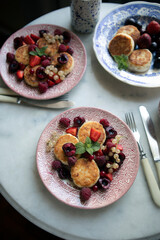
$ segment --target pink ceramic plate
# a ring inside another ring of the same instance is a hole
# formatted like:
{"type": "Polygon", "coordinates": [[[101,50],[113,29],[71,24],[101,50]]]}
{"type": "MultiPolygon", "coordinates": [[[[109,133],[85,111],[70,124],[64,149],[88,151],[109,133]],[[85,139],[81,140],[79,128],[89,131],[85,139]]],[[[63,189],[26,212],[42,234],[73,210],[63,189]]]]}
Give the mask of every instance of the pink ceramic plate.
{"type": "Polygon", "coordinates": [[[62,113],[52,120],[47,126],[43,132],[39,140],[37,150],[37,165],[40,176],[43,182],[46,187],[56,198],[65,203],[71,206],[79,208],[88,209],[94,209],[103,207],[113,203],[123,196],[131,187],[136,177],[139,165],[139,153],[138,149],[137,144],[130,130],[125,123],[115,116],[107,111],[95,108],[83,107],[68,110],[62,113]],[[91,198],[83,204],[80,200],[79,191],[71,185],[65,181],[60,179],[56,171],[52,170],[51,164],[54,159],[53,153],[46,153],[46,143],[49,138],[54,131],[56,131],[62,135],[63,131],[59,126],[59,122],[60,118],[65,117],[69,117],[73,123],[73,118],[79,115],[85,117],[85,120],[91,120],[98,121],[102,118],[107,118],[110,123],[115,129],[119,134],[124,136],[123,140],[120,141],[123,146],[123,151],[126,156],[126,158],[119,171],[117,171],[113,179],[109,188],[105,191],[92,192],[91,198]]]}
{"type": "Polygon", "coordinates": [[[86,52],[83,44],[79,38],[72,32],[66,29],[59,26],[48,24],[41,24],[37,25],[31,25],[21,29],[13,34],[8,39],[4,44],[1,49],[0,62],[1,62],[0,67],[1,76],[8,87],[12,89],[14,91],[22,96],[33,99],[42,100],[54,98],[61,96],[68,92],[74,87],[76,86],[81,79],[85,71],[86,67],[87,58],[86,57],[86,52]],[[39,30],[40,30],[44,29],[49,30],[50,33],[53,33],[55,29],[58,29],[56,28],[63,30],[61,31],[66,31],[70,32],[71,36],[71,40],[69,44],[73,49],[74,51],[73,55],[75,63],[74,68],[71,73],[67,76],[65,80],[51,88],[47,90],[47,92],[40,94],[38,90],[30,87],[26,85],[24,81],[20,82],[21,81],[17,81],[15,74],[9,74],[8,71],[8,63],[6,63],[6,56],[7,52],[15,52],[15,49],[13,47],[13,41],[15,37],[30,35],[31,33],[35,34],[39,34],[39,30]]]}

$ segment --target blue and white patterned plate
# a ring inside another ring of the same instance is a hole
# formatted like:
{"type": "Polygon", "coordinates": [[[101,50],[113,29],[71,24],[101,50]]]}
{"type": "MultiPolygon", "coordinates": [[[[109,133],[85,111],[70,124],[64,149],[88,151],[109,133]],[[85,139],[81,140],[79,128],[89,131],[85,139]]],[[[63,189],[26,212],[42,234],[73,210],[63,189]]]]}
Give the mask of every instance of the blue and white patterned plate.
{"type": "Polygon", "coordinates": [[[118,79],[128,84],[140,87],[146,87],[151,88],[156,87],[160,87],[160,70],[156,70],[152,68],[152,64],[148,71],[142,74],[140,73],[134,73],[127,71],[118,69],[117,64],[113,59],[109,53],[108,49],[108,45],[110,41],[113,37],[119,28],[124,25],[126,18],[133,16],[142,22],[143,26],[146,26],[151,20],[155,19],[160,21],[160,4],[143,2],[133,2],[124,4],[115,8],[109,13],[97,24],[94,35],[93,40],[93,47],[97,58],[100,63],[104,68],[108,72],[118,79]]]}

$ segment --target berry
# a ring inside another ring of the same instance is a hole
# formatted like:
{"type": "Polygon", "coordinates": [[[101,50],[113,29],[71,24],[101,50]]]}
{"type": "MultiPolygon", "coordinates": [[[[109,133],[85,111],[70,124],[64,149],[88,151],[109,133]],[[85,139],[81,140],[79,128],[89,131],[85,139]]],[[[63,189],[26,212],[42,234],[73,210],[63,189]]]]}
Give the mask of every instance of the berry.
{"type": "Polygon", "coordinates": [[[36,41],[40,39],[40,37],[34,34],[30,34],[30,37],[36,42],[38,42],[36,41]]]}
{"type": "Polygon", "coordinates": [[[105,177],[111,181],[113,180],[113,176],[112,173],[107,173],[106,172],[105,177]]]}
{"type": "Polygon", "coordinates": [[[84,117],[83,117],[78,116],[74,118],[73,123],[74,121],[74,126],[79,127],[85,122],[85,121],[84,117]]]}
{"type": "Polygon", "coordinates": [[[77,160],[78,159],[74,156],[70,156],[72,157],[68,157],[68,163],[69,167],[70,167],[74,166],[77,160]]]}
{"type": "Polygon", "coordinates": [[[108,150],[109,150],[113,147],[116,147],[116,145],[111,142],[108,141],[106,144],[108,150]]]}
{"type": "Polygon", "coordinates": [[[142,27],[142,25],[140,21],[136,21],[136,22],[134,26],[138,28],[139,31],[141,31],[142,27]]]}
{"type": "Polygon", "coordinates": [[[62,163],[60,161],[56,160],[52,162],[52,168],[55,170],[57,170],[61,168],[62,167],[62,163]]]}
{"type": "Polygon", "coordinates": [[[112,127],[110,126],[106,128],[105,127],[106,134],[106,138],[113,138],[117,135],[117,131],[114,131],[116,130],[112,127]]]}
{"type": "Polygon", "coordinates": [[[58,59],[57,59],[60,64],[64,64],[68,62],[68,56],[65,54],[61,54],[59,58],[58,56],[58,59]]]}
{"type": "Polygon", "coordinates": [[[125,157],[125,154],[121,152],[119,154],[119,159],[122,161],[124,161],[125,157]]]}
{"type": "Polygon", "coordinates": [[[76,151],[76,148],[74,144],[70,143],[65,143],[62,147],[63,150],[66,156],[70,157],[75,155],[76,151]]]}
{"type": "Polygon", "coordinates": [[[131,17],[132,18],[127,18],[124,24],[125,25],[135,25],[136,24],[136,20],[135,19],[131,17]]]}
{"type": "Polygon", "coordinates": [[[13,42],[14,42],[14,48],[16,49],[23,45],[23,37],[16,37],[13,42]]]}
{"type": "Polygon", "coordinates": [[[46,59],[42,61],[41,64],[43,67],[46,67],[50,65],[50,61],[47,59],[46,59]]]}
{"type": "Polygon", "coordinates": [[[103,154],[103,156],[96,156],[95,159],[96,164],[97,162],[98,167],[103,167],[106,163],[106,158],[103,154]]]}
{"type": "Polygon", "coordinates": [[[151,43],[151,36],[147,33],[145,33],[141,35],[137,41],[137,44],[140,49],[146,49],[147,48],[148,49],[150,47],[151,43]]]}
{"type": "Polygon", "coordinates": [[[41,93],[45,93],[47,91],[48,87],[48,86],[47,82],[39,82],[38,88],[40,92],[41,93]]]}
{"type": "Polygon", "coordinates": [[[69,170],[64,167],[63,167],[58,170],[58,174],[61,179],[65,179],[70,178],[70,174],[69,170]]]}
{"type": "Polygon", "coordinates": [[[110,185],[110,180],[106,178],[100,178],[98,181],[99,184],[102,189],[108,189],[110,185]]]}
{"type": "Polygon", "coordinates": [[[80,192],[80,197],[82,201],[86,201],[89,200],[90,196],[91,198],[91,189],[86,187],[85,187],[81,189],[80,192]]]}
{"type": "Polygon", "coordinates": [[[36,70],[36,76],[41,79],[44,79],[46,76],[45,72],[45,68],[43,67],[38,67],[36,70]]]}
{"type": "Polygon", "coordinates": [[[29,45],[34,44],[35,44],[35,41],[28,35],[24,38],[24,42],[27,44],[31,44],[29,45]]]}
{"type": "Polygon", "coordinates": [[[91,140],[95,142],[100,138],[101,132],[95,129],[96,128],[91,128],[90,132],[90,136],[91,140]]]}
{"type": "Polygon", "coordinates": [[[22,63],[19,63],[19,68],[20,70],[24,70],[26,66],[22,63]]]}
{"type": "Polygon", "coordinates": [[[30,72],[31,75],[34,74],[34,68],[33,70],[31,67],[30,72]]]}
{"type": "Polygon", "coordinates": [[[68,133],[74,136],[78,135],[77,134],[78,128],[76,127],[71,127],[67,129],[66,128],[66,133],[68,133]]]}
{"type": "Polygon", "coordinates": [[[35,44],[31,44],[28,48],[28,52],[35,51],[35,50],[37,46],[35,44]]]}
{"type": "Polygon", "coordinates": [[[63,35],[62,33],[64,40],[63,38],[64,43],[69,43],[71,39],[71,36],[69,32],[65,31],[64,30],[63,35]]]}
{"type": "Polygon", "coordinates": [[[100,122],[100,124],[102,124],[104,128],[109,126],[109,123],[107,119],[101,119],[100,122]]]}
{"type": "Polygon", "coordinates": [[[156,42],[152,42],[150,46],[149,50],[152,52],[156,51],[157,47],[157,43],[156,42]]]}
{"type": "Polygon", "coordinates": [[[59,122],[59,123],[65,127],[69,127],[71,120],[68,118],[64,118],[66,117],[62,118],[61,118],[59,122]]]}
{"type": "Polygon", "coordinates": [[[99,187],[98,189],[98,185],[94,185],[92,188],[92,189],[94,192],[98,191],[99,187]]]}
{"type": "Polygon", "coordinates": [[[153,67],[156,69],[159,69],[160,67],[160,56],[155,59],[153,67]]]}
{"type": "Polygon", "coordinates": [[[94,158],[94,155],[89,155],[88,158],[91,162],[94,158]]]}
{"type": "Polygon", "coordinates": [[[159,33],[160,31],[160,26],[158,22],[156,21],[151,21],[148,25],[146,29],[147,33],[149,33],[151,35],[155,35],[159,33]]]}
{"type": "Polygon", "coordinates": [[[33,67],[40,64],[41,60],[41,58],[40,57],[36,55],[37,56],[33,56],[31,55],[30,57],[29,64],[32,68],[33,67]]]}
{"type": "Polygon", "coordinates": [[[48,33],[50,31],[46,30],[40,30],[39,32],[40,38],[41,36],[42,38],[44,33],[48,33]]]}
{"type": "Polygon", "coordinates": [[[18,70],[16,73],[18,79],[21,80],[23,79],[24,75],[24,71],[22,70],[18,70]]]}
{"type": "Polygon", "coordinates": [[[55,84],[55,82],[49,79],[47,79],[48,88],[49,87],[53,87],[55,84]]]}
{"type": "Polygon", "coordinates": [[[6,60],[7,58],[7,62],[11,63],[14,59],[15,61],[15,55],[12,53],[8,52],[7,55],[6,60]]]}
{"type": "Polygon", "coordinates": [[[100,173],[100,177],[105,177],[106,176],[106,172],[105,171],[101,171],[100,173]]]}
{"type": "Polygon", "coordinates": [[[60,29],[56,29],[54,32],[54,35],[62,35],[62,31],[60,29]]]}
{"type": "Polygon", "coordinates": [[[9,73],[14,73],[18,70],[19,66],[19,63],[15,60],[13,61],[9,64],[9,73]]]}
{"type": "Polygon", "coordinates": [[[66,45],[62,44],[59,46],[59,47],[58,51],[61,52],[66,52],[67,50],[67,49],[66,45]]]}
{"type": "Polygon", "coordinates": [[[67,50],[67,52],[71,55],[73,55],[74,52],[72,48],[70,46],[67,50]]]}
{"type": "Polygon", "coordinates": [[[46,60],[48,58],[46,57],[48,56],[44,55],[42,56],[41,57],[41,61],[46,60]]]}

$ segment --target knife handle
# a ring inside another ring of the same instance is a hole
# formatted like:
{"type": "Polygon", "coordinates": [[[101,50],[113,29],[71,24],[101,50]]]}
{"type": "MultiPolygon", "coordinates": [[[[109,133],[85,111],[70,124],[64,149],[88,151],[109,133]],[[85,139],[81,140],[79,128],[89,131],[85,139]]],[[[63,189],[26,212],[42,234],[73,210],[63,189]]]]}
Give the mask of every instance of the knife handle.
{"type": "Polygon", "coordinates": [[[13,103],[17,103],[18,98],[17,97],[13,97],[5,96],[0,95],[0,102],[6,102],[13,103]]]}
{"type": "Polygon", "coordinates": [[[160,180],[160,161],[156,161],[155,163],[156,167],[159,180],[160,180]]]}
{"type": "Polygon", "coordinates": [[[151,167],[147,158],[143,158],[142,160],[142,164],[145,175],[149,188],[151,195],[153,199],[153,200],[158,207],[160,207],[160,190],[157,183],[153,173],[151,167]]]}

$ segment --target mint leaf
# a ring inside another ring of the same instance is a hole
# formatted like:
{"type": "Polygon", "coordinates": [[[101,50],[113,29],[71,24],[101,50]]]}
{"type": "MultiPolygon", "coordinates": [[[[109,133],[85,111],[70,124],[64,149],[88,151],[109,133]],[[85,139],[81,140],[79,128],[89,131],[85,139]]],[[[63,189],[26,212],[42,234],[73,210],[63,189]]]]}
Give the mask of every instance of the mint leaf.
{"type": "Polygon", "coordinates": [[[93,152],[95,152],[99,150],[100,148],[100,144],[97,142],[93,142],[92,145],[93,152]]]}
{"type": "Polygon", "coordinates": [[[85,144],[91,144],[92,143],[91,139],[87,136],[85,142],[85,144]]]}
{"type": "Polygon", "coordinates": [[[84,144],[81,142],[79,142],[75,144],[76,148],[76,154],[81,154],[85,153],[86,149],[84,144]]]}
{"type": "Polygon", "coordinates": [[[86,151],[91,155],[93,155],[93,149],[91,148],[86,147],[86,151]]]}
{"type": "Polygon", "coordinates": [[[36,46],[35,51],[30,51],[29,54],[35,56],[36,55],[40,57],[47,54],[45,54],[45,50],[46,50],[48,46],[45,46],[39,49],[38,46],[37,48],[36,46]]]}
{"type": "Polygon", "coordinates": [[[113,57],[115,61],[115,63],[116,61],[118,65],[118,69],[121,70],[123,69],[126,70],[128,69],[128,57],[125,55],[123,54],[119,56],[117,55],[113,56],[113,57]]]}

